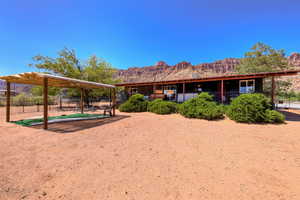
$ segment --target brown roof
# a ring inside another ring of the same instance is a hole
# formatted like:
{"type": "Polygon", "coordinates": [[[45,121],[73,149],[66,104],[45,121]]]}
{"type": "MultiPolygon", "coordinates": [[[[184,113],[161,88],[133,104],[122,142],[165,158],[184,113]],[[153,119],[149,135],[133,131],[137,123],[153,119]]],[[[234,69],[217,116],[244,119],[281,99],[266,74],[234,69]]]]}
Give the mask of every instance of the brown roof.
{"type": "Polygon", "coordinates": [[[263,78],[275,76],[286,76],[297,75],[300,71],[300,70],[288,70],[290,71],[270,72],[255,73],[247,74],[237,74],[221,76],[204,77],[200,78],[183,79],[171,80],[160,81],[144,82],[139,82],[123,83],[115,84],[115,86],[134,86],[151,85],[158,84],[156,85],[167,84],[187,83],[196,82],[207,82],[212,81],[227,80],[242,79],[259,78],[263,78]]]}
{"type": "Polygon", "coordinates": [[[0,76],[0,79],[5,80],[12,83],[28,84],[35,85],[43,85],[43,82],[44,78],[48,78],[48,85],[51,86],[59,87],[72,88],[88,88],[92,89],[99,88],[115,88],[115,86],[106,84],[87,81],[76,79],[59,76],[52,75],[48,74],[33,72],[27,72],[29,73],[24,73],[20,74],[5,76],[0,76]]]}

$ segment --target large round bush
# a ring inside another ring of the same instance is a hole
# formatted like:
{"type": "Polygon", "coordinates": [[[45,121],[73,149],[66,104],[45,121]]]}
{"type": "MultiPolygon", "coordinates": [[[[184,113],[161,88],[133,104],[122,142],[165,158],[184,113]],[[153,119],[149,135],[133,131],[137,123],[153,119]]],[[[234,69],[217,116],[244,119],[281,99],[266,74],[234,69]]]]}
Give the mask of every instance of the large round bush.
{"type": "Polygon", "coordinates": [[[215,102],[213,101],[213,97],[207,93],[203,92],[196,97],[188,100],[183,103],[179,106],[179,113],[184,116],[188,118],[195,118],[211,120],[220,119],[224,118],[224,111],[223,107],[219,105],[215,102]]]}
{"type": "Polygon", "coordinates": [[[139,94],[134,94],[136,95],[133,95],[124,103],[119,106],[119,110],[122,112],[143,112],[147,111],[147,107],[148,101],[145,100],[143,95],[139,94]]]}
{"type": "Polygon", "coordinates": [[[284,121],[284,116],[282,119],[282,115],[276,111],[272,111],[270,110],[272,107],[268,98],[262,94],[242,94],[233,100],[228,108],[226,113],[229,118],[233,120],[238,122],[253,123],[265,122],[270,123],[278,123],[282,121],[284,121]]]}
{"type": "Polygon", "coordinates": [[[160,99],[157,99],[149,103],[148,106],[148,111],[151,112],[158,114],[167,114],[176,113],[177,111],[177,107],[178,105],[176,103],[168,101],[164,101],[160,99]]]}

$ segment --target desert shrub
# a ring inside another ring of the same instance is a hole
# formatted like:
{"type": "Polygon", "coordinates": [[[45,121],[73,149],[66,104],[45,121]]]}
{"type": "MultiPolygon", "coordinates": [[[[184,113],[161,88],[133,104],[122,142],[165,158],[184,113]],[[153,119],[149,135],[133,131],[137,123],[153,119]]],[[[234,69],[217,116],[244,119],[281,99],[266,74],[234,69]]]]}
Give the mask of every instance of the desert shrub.
{"type": "Polygon", "coordinates": [[[20,93],[20,94],[12,98],[12,105],[17,106],[27,106],[32,104],[32,99],[30,97],[23,93],[20,93]]]}
{"type": "Polygon", "coordinates": [[[48,96],[48,104],[51,105],[56,105],[56,97],[54,96],[48,96]]]}
{"type": "Polygon", "coordinates": [[[267,122],[267,123],[274,120],[279,120],[283,118],[279,116],[276,111],[274,112],[270,112],[272,107],[268,98],[262,94],[242,94],[233,100],[228,108],[228,109],[226,113],[229,118],[235,121],[239,122],[252,123],[267,122]]]}
{"type": "Polygon", "coordinates": [[[33,98],[32,96],[33,102],[36,106],[37,105],[43,105],[43,96],[34,96],[33,98]]]}
{"type": "Polygon", "coordinates": [[[119,106],[119,110],[122,112],[143,112],[147,111],[147,109],[148,101],[145,100],[143,95],[139,94],[134,94],[136,95],[133,95],[124,103],[119,106]]]}
{"type": "Polygon", "coordinates": [[[266,118],[265,122],[270,123],[283,123],[285,120],[285,116],[281,113],[277,111],[273,110],[268,110],[270,109],[266,110],[266,118]]]}
{"type": "Polygon", "coordinates": [[[158,114],[168,114],[175,113],[177,112],[177,108],[178,104],[173,102],[168,101],[164,101],[160,99],[157,99],[153,101],[148,103],[148,111],[158,114]]]}
{"type": "Polygon", "coordinates": [[[203,92],[196,97],[188,100],[183,103],[179,106],[179,113],[184,116],[188,118],[194,118],[205,119],[209,120],[222,119],[224,116],[224,108],[220,105],[213,101],[213,96],[212,96],[205,92],[203,92]]]}
{"type": "Polygon", "coordinates": [[[229,107],[229,105],[227,105],[221,104],[220,106],[222,109],[224,114],[228,111],[229,107]]]}

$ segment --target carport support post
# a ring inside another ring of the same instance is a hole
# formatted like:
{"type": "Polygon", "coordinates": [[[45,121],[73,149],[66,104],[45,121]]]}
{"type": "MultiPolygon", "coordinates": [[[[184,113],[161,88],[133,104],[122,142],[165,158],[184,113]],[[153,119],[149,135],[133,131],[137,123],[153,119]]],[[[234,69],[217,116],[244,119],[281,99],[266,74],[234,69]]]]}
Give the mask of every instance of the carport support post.
{"type": "Polygon", "coordinates": [[[185,83],[183,83],[183,103],[185,100],[185,83]]]}
{"type": "Polygon", "coordinates": [[[113,116],[115,116],[116,102],[116,88],[113,88],[112,102],[113,106],[113,116]]]}
{"type": "Polygon", "coordinates": [[[44,97],[43,95],[44,107],[44,129],[48,129],[48,78],[44,78],[43,83],[43,85],[44,89],[43,87],[44,95],[43,93],[44,97]]]}
{"type": "Polygon", "coordinates": [[[112,104],[112,91],[110,87],[109,92],[109,105],[111,108],[112,104]]]}
{"type": "Polygon", "coordinates": [[[224,101],[224,80],[221,80],[221,102],[223,105],[224,101]]]}
{"type": "Polygon", "coordinates": [[[80,104],[81,114],[85,113],[84,112],[84,90],[85,89],[81,88],[81,95],[80,104]]]}
{"type": "Polygon", "coordinates": [[[6,106],[6,122],[9,122],[10,120],[10,101],[11,91],[10,86],[11,86],[10,82],[7,82],[6,85],[7,85],[7,89],[6,96],[7,96],[6,101],[7,99],[6,106]]]}
{"type": "Polygon", "coordinates": [[[274,109],[275,107],[275,91],[276,87],[275,78],[276,77],[272,76],[272,82],[271,97],[271,102],[274,109]]]}

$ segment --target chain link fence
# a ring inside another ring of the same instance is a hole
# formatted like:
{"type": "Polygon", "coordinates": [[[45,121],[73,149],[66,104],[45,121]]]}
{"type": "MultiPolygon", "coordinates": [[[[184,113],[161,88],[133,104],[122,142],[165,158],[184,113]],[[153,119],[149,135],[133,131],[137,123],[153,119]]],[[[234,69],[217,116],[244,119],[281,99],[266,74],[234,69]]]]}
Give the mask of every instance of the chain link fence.
{"type": "MultiPolygon", "coordinates": [[[[22,113],[43,112],[43,97],[37,96],[32,96],[23,94],[19,94],[21,95],[11,97],[11,113],[14,114],[22,113]]],[[[48,111],[69,111],[80,112],[80,98],[78,97],[69,98],[56,96],[48,96],[48,104],[49,102],[48,111]]],[[[85,100],[84,107],[84,111],[95,111],[99,109],[103,106],[111,106],[112,103],[109,98],[105,97],[97,98],[89,98],[85,100]]],[[[0,96],[0,109],[4,112],[6,104],[6,96],[0,96]]]]}

